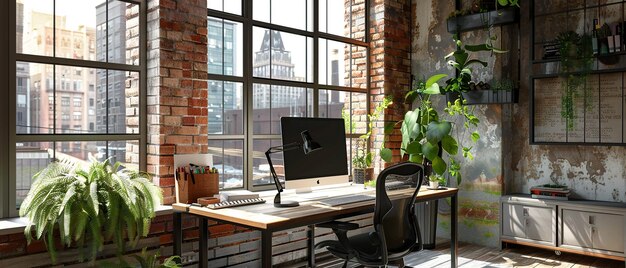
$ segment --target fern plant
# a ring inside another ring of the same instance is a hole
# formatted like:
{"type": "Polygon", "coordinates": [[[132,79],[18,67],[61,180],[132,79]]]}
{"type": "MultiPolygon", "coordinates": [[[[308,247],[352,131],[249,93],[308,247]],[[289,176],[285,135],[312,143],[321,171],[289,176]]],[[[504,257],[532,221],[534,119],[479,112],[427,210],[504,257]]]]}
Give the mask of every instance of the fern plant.
{"type": "Polygon", "coordinates": [[[94,260],[106,241],[113,241],[117,247],[118,256],[124,252],[125,236],[130,240],[130,245],[134,247],[140,238],[148,235],[151,220],[155,215],[155,209],[162,201],[161,189],[152,183],[147,173],[125,169],[118,163],[113,165],[107,160],[100,162],[90,156],[91,163],[85,169],[79,164],[68,161],[53,162],[35,175],[33,184],[20,209],[20,216],[28,218],[29,223],[24,232],[28,243],[35,239],[44,239],[48,251],[54,264],[56,261],[56,253],[55,238],[59,238],[61,243],[66,246],[76,246],[79,250],[79,262],[84,260],[84,251],[88,250],[90,260],[94,260]]]}

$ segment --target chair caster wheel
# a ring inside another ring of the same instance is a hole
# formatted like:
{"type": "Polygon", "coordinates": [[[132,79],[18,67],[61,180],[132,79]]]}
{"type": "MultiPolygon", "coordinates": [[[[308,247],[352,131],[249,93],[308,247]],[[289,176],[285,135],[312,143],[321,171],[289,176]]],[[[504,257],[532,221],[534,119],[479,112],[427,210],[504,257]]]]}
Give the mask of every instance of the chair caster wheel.
{"type": "Polygon", "coordinates": [[[563,253],[561,251],[557,250],[554,251],[555,255],[559,256],[563,253]]]}

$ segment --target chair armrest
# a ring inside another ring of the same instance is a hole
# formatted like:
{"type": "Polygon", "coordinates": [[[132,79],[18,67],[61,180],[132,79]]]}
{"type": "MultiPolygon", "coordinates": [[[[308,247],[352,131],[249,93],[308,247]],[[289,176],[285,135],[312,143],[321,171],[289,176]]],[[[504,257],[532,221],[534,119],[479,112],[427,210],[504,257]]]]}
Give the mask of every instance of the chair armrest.
{"type": "Polygon", "coordinates": [[[355,223],[344,222],[336,221],[330,221],[332,222],[327,222],[319,224],[316,224],[317,227],[328,228],[330,228],[336,230],[342,230],[344,231],[355,230],[359,228],[359,225],[355,223]]]}

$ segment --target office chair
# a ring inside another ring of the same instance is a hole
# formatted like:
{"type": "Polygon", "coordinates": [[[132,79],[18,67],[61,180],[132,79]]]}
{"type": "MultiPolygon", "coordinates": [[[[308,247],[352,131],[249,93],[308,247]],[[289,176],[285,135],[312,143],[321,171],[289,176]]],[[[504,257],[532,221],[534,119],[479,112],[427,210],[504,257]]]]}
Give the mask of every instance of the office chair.
{"type": "Polygon", "coordinates": [[[407,162],[388,167],[379,174],[376,184],[376,191],[375,210],[373,219],[374,231],[348,237],[346,232],[360,228],[358,224],[334,221],[316,225],[319,227],[332,228],[339,240],[323,241],[317,244],[315,248],[325,248],[335,256],[345,260],[343,267],[347,266],[348,261],[354,259],[362,265],[371,266],[385,266],[392,261],[400,267],[404,267],[403,257],[412,251],[418,251],[422,249],[422,241],[420,231],[414,211],[414,201],[423,180],[423,166],[407,162]],[[402,178],[416,188],[411,197],[394,200],[390,200],[385,185],[388,181],[396,180],[402,178]]]}

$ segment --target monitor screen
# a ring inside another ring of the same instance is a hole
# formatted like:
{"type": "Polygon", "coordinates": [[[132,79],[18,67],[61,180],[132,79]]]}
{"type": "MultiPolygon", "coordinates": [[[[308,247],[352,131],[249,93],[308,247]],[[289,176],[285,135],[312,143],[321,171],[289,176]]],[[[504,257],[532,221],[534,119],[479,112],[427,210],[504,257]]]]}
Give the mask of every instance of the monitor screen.
{"type": "Polygon", "coordinates": [[[284,151],[283,154],[285,170],[285,181],[345,175],[348,175],[345,127],[343,119],[316,118],[286,117],[281,117],[282,137],[282,141],[283,145],[294,143],[303,144],[302,132],[307,132],[312,141],[319,144],[320,148],[309,153],[305,154],[302,148],[295,150],[284,151]]]}

